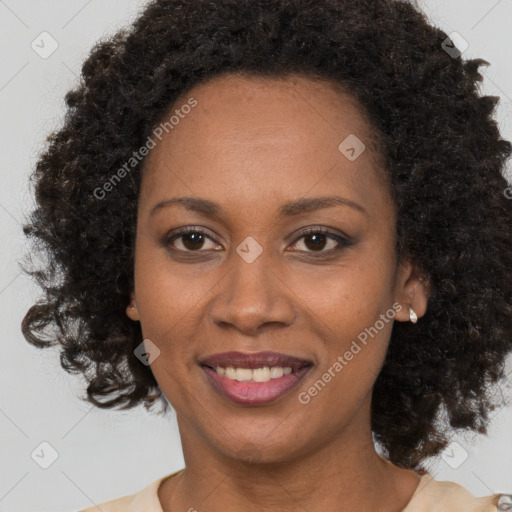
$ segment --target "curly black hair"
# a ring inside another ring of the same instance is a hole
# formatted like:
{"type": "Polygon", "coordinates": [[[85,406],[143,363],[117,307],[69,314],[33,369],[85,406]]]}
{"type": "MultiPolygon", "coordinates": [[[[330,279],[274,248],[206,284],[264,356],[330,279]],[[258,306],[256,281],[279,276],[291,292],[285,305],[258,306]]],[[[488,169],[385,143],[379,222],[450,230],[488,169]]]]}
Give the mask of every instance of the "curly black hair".
{"type": "Polygon", "coordinates": [[[50,136],[31,177],[37,203],[23,230],[47,261],[24,268],[44,290],[44,297],[28,310],[21,327],[26,340],[38,347],[61,346],[60,359],[63,369],[87,378],[87,400],[98,407],[127,409],[142,403],[148,410],[156,399],[168,407],[149,366],[140,363],[133,351],[143,340],[140,324],[129,320],[125,312],[133,285],[136,214],[143,164],[135,166],[104,198],[97,192],[145,142],[175,101],[196,85],[228,72],[278,78],[295,74],[326,79],[349,90],[369,120],[392,191],[396,213],[397,255],[413,262],[429,282],[429,311],[416,325],[396,321],[384,364],[373,389],[372,429],[387,458],[400,467],[413,468],[445,447],[454,428],[485,432],[493,404],[489,387],[504,376],[504,360],[512,348],[512,201],[506,199],[505,166],[512,144],[502,139],[493,114],[499,97],[479,95],[480,66],[490,64],[482,59],[467,60],[447,49],[453,46],[445,31],[433,26],[413,0],[152,0],[131,26],[96,44],[82,67],[80,83],[66,95],[67,110],[63,126],[50,136]]]}

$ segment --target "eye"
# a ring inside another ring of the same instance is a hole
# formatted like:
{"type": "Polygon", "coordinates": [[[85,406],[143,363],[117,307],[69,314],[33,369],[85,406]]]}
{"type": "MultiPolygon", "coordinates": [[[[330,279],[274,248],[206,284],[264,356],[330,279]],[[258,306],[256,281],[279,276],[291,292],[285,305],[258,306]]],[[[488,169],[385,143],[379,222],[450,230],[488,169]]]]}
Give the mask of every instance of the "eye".
{"type": "MultiPolygon", "coordinates": [[[[173,249],[184,252],[205,252],[198,249],[204,248],[204,244],[208,241],[214,242],[214,240],[205,232],[198,228],[192,226],[183,229],[169,237],[166,237],[164,244],[167,246],[171,245],[173,249]],[[175,241],[179,241],[176,247],[175,241]]],[[[214,248],[212,250],[220,250],[214,248]]]]}
{"type": "Polygon", "coordinates": [[[336,251],[348,246],[352,244],[348,238],[347,238],[332,232],[324,228],[310,228],[302,232],[292,245],[292,247],[298,245],[300,240],[304,239],[303,244],[306,250],[299,249],[299,251],[311,253],[319,253],[322,255],[336,251]],[[323,249],[329,246],[329,242],[331,242],[331,247],[326,250],[323,249]]]}

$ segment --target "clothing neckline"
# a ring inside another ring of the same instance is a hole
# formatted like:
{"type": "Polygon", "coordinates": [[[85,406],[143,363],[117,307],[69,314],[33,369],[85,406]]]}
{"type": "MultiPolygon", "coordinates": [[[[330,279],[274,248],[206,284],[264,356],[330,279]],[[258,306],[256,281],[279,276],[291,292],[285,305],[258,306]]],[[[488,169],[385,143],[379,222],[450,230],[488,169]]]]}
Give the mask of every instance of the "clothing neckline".
{"type": "MultiPolygon", "coordinates": [[[[409,512],[408,509],[419,492],[421,492],[425,486],[433,480],[433,478],[427,471],[423,469],[417,470],[412,470],[421,477],[420,478],[419,482],[414,492],[404,508],[403,508],[401,512],[409,512]]],[[[171,475],[166,475],[161,478],[154,483],[153,490],[155,496],[156,494],[155,512],[164,512],[158,493],[160,487],[164,481],[173,477],[183,472],[185,468],[182,469],[170,474],[171,475]]]]}

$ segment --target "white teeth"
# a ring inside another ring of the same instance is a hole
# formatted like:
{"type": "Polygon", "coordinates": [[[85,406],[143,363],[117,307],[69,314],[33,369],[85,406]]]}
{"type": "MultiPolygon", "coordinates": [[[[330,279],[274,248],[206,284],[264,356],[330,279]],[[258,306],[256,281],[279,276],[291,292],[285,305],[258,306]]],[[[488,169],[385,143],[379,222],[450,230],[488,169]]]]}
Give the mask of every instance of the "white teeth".
{"type": "MultiPolygon", "coordinates": [[[[266,382],[270,380],[272,373],[269,367],[264,367],[262,368],[253,369],[252,372],[252,379],[257,382],[266,382]]],[[[274,369],[273,367],[272,370],[274,369]]]]}
{"type": "Polygon", "coordinates": [[[227,367],[226,370],[226,374],[225,372],[226,377],[227,377],[233,380],[236,380],[236,372],[234,368],[232,367],[227,367]]]}
{"type": "Polygon", "coordinates": [[[229,367],[225,368],[216,366],[215,371],[221,375],[224,375],[228,378],[233,380],[242,381],[269,382],[272,379],[276,379],[281,377],[284,375],[289,375],[293,372],[291,367],[270,367],[267,366],[255,369],[241,368],[237,368],[229,367]]]}
{"type": "Polygon", "coordinates": [[[273,378],[278,378],[283,376],[284,374],[284,369],[281,367],[272,367],[270,371],[270,377],[273,378]]]}
{"type": "Polygon", "coordinates": [[[236,368],[235,371],[235,379],[238,381],[247,381],[251,379],[252,377],[253,372],[251,369],[245,368],[236,368]]]}

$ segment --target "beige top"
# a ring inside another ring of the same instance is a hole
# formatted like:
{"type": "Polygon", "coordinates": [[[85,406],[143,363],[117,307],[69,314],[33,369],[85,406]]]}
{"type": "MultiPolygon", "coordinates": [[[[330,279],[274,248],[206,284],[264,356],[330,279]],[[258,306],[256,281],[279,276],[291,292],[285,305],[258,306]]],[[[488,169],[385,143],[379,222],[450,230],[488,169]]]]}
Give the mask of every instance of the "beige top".
{"type": "MultiPolygon", "coordinates": [[[[498,512],[497,505],[500,495],[494,495],[478,498],[474,497],[469,491],[456,483],[436,480],[426,472],[422,477],[418,486],[409,503],[402,512],[498,512]]],[[[182,471],[181,470],[156,480],[151,483],[137,493],[108,501],[96,506],[81,510],[79,512],[122,512],[163,512],[157,492],[162,481],[182,471]]]]}

